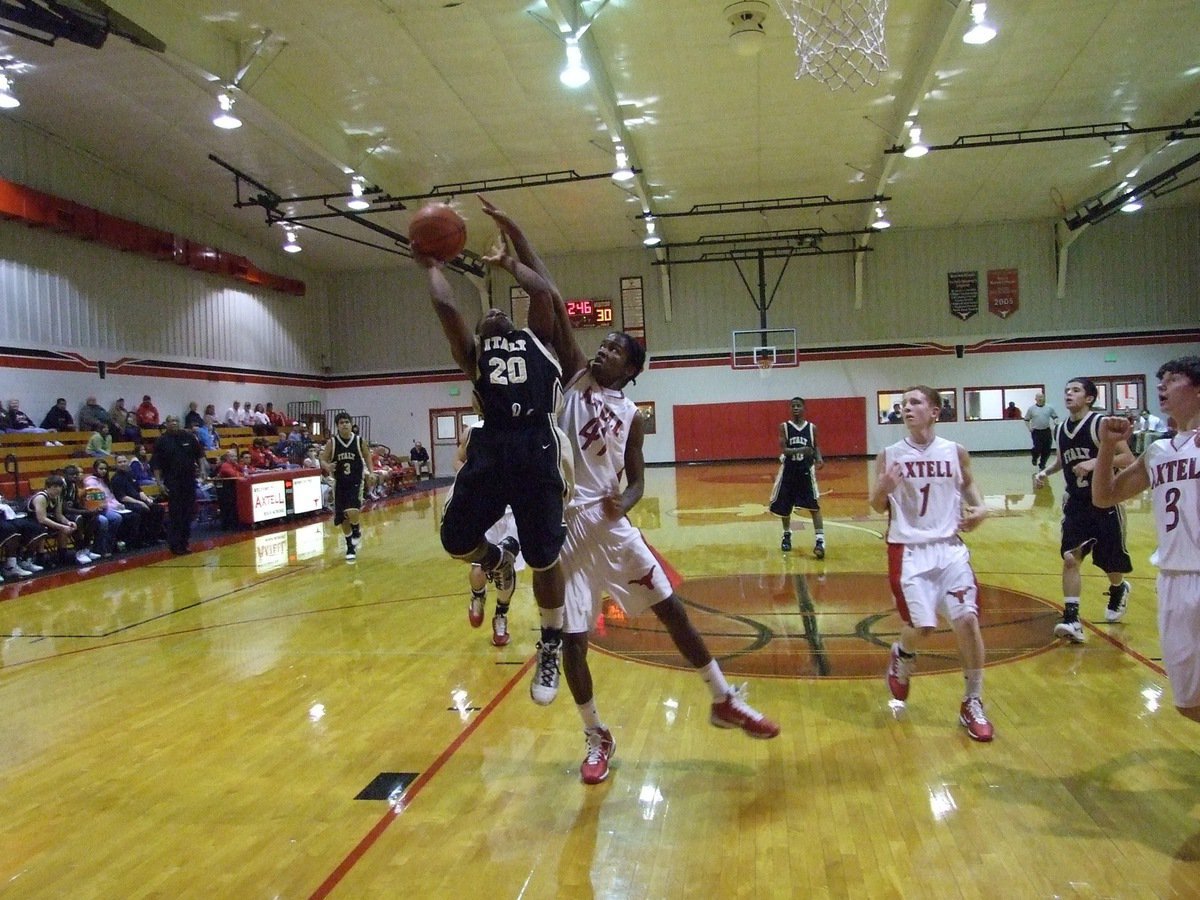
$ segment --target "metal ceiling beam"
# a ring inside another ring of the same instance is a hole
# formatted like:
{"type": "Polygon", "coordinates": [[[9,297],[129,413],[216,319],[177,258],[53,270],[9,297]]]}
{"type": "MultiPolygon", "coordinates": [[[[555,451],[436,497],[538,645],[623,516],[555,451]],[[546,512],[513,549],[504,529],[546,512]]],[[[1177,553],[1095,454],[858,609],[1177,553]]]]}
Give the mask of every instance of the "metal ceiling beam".
{"type": "Polygon", "coordinates": [[[845,200],[835,200],[826,195],[811,195],[807,196],[756,200],[723,202],[695,205],[686,211],[669,213],[647,211],[636,217],[640,219],[661,219],[752,212],[766,212],[778,210],[805,209],[813,209],[847,205],[874,204],[887,201],[890,197],[883,195],[845,200]]]}
{"type": "MultiPolygon", "coordinates": [[[[1187,133],[1200,127],[1200,118],[1191,118],[1181,123],[1168,125],[1134,128],[1126,122],[1070,126],[968,135],[960,136],[951,144],[926,145],[929,152],[948,150],[970,149],[1099,138],[1128,138],[1136,135],[1168,132],[1167,141],[1200,137],[1200,129],[1193,133],[1187,133]]],[[[903,154],[908,147],[903,144],[893,144],[884,154],[903,154]]]]}
{"type": "Polygon", "coordinates": [[[1200,153],[1197,153],[1136,186],[1121,190],[1109,199],[1090,206],[1065,219],[1066,226],[1073,231],[1085,225],[1097,224],[1107,218],[1129,202],[1147,196],[1159,196],[1159,189],[1164,188],[1177,180],[1180,173],[1200,162],[1200,153]]]}
{"type": "Polygon", "coordinates": [[[704,253],[697,257],[681,259],[672,259],[669,250],[664,251],[665,259],[653,261],[652,266],[670,266],[745,260],[765,258],[818,257],[847,254],[858,254],[873,252],[873,248],[862,246],[854,246],[845,249],[827,250],[816,247],[803,249],[780,247],[723,251],[716,253],[704,253]]]}

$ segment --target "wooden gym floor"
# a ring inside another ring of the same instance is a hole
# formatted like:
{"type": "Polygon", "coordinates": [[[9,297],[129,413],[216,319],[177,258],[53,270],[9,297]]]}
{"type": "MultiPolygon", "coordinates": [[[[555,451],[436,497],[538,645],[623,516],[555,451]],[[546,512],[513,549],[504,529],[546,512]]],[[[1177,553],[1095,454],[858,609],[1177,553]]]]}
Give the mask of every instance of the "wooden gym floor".
{"type": "Polygon", "coordinates": [[[534,707],[527,694],[536,618],[526,576],[514,600],[511,645],[499,651],[466,623],[466,567],[443,556],[437,538],[441,492],[381,503],[365,515],[365,545],[350,565],[328,520],[218,540],[183,558],[159,554],[0,590],[0,897],[205,898],[1131,897],[1200,897],[1200,727],[1178,716],[1158,662],[1149,504],[1128,505],[1133,594],[1125,622],[1103,625],[1105,578],[1085,569],[1086,645],[1060,645],[1051,637],[1060,602],[1057,508],[1063,481],[1033,496],[1026,456],[976,458],[975,468],[995,516],[968,539],[985,597],[986,705],[997,731],[993,744],[973,744],[956,721],[962,680],[944,635],[923,655],[906,710],[891,707],[882,674],[896,623],[884,575],[883,521],[865,503],[870,461],[832,461],[821,474],[830,554],[816,562],[807,517],[798,517],[794,553],[779,552],[779,524],[763,510],[775,466],[754,464],[652,469],[636,521],[683,579],[680,591],[732,680],[750,682],[750,702],[782,723],[781,737],[762,742],[708,725],[708,691],[666,646],[654,618],[605,617],[592,658],[599,708],[619,744],[609,781],[591,788],[578,782],[582,729],[565,684],[552,707],[534,707]]]}

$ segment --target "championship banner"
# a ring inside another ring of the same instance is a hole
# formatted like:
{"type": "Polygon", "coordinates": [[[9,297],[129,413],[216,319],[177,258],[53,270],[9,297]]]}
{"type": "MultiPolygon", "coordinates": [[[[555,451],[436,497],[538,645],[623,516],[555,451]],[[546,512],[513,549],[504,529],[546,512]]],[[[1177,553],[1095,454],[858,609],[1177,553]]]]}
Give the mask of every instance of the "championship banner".
{"type": "Polygon", "coordinates": [[[1004,319],[1018,310],[1019,306],[1019,292],[1018,269],[997,269],[987,271],[988,303],[988,309],[990,313],[1004,319]]]}
{"type": "Polygon", "coordinates": [[[964,322],[979,311],[979,281],[978,272],[973,271],[948,272],[948,292],[950,313],[964,322]]]}

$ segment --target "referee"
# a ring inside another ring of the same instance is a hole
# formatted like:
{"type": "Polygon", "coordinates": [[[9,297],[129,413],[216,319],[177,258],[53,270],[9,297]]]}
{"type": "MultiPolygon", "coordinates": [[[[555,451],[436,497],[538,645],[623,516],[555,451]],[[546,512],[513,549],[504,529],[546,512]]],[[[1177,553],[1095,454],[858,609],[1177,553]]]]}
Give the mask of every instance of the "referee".
{"type": "Polygon", "coordinates": [[[188,553],[192,520],[196,507],[195,493],[199,463],[204,457],[204,451],[194,434],[181,429],[178,416],[172,415],[166,418],[164,432],[155,440],[150,466],[155,478],[162,487],[167,498],[168,509],[167,538],[171,552],[178,556],[188,553]]]}

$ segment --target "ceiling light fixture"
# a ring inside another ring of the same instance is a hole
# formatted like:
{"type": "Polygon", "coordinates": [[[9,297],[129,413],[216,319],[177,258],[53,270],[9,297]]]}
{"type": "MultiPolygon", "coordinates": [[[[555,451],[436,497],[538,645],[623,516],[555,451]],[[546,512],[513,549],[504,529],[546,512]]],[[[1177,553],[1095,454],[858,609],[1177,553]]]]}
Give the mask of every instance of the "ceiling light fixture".
{"type": "Polygon", "coordinates": [[[12,92],[11,82],[6,74],[0,70],[0,109],[12,109],[20,106],[20,101],[12,92]]]}
{"type": "Polygon", "coordinates": [[[909,131],[910,141],[909,145],[904,151],[904,156],[908,158],[921,158],[929,152],[929,148],[921,140],[921,128],[913,124],[909,131]]]}
{"type": "Polygon", "coordinates": [[[297,239],[297,233],[292,227],[285,230],[286,239],[283,245],[283,250],[289,253],[297,253],[301,252],[302,248],[297,239]]]}
{"type": "Polygon", "coordinates": [[[875,219],[869,226],[876,230],[883,230],[889,228],[891,224],[887,217],[886,208],[882,205],[875,206],[875,219]]]}
{"type": "Polygon", "coordinates": [[[578,88],[588,83],[590,79],[590,74],[583,64],[582,52],[576,36],[568,36],[566,40],[566,54],[567,62],[560,74],[560,82],[570,88],[578,88]]]}
{"type": "Polygon", "coordinates": [[[216,127],[228,130],[239,128],[242,124],[241,120],[233,114],[234,99],[226,93],[220,93],[218,97],[219,111],[211,121],[216,127]]]}
{"type": "Polygon", "coordinates": [[[616,168],[612,175],[612,179],[616,182],[621,183],[629,182],[635,178],[635,174],[629,164],[627,153],[622,145],[617,145],[616,150],[616,168]]]}
{"type": "Polygon", "coordinates": [[[357,175],[352,178],[350,187],[352,196],[346,203],[347,208],[356,211],[361,211],[370,208],[371,204],[363,195],[365,186],[365,180],[361,175],[357,175]]]}
{"type": "Polygon", "coordinates": [[[763,25],[768,4],[762,0],[741,0],[725,7],[724,14],[731,27],[729,39],[731,47],[737,55],[747,57],[756,55],[761,52],[765,39],[765,33],[763,25]]]}
{"type": "Polygon", "coordinates": [[[987,3],[976,0],[971,1],[970,12],[974,25],[963,34],[963,41],[968,44],[979,45],[989,42],[996,36],[997,31],[992,25],[985,21],[987,3]]]}
{"type": "Polygon", "coordinates": [[[1140,199],[1136,198],[1132,198],[1121,207],[1121,211],[1127,213],[1133,213],[1142,209],[1143,205],[1140,199]]]}
{"type": "Polygon", "coordinates": [[[655,222],[650,217],[645,220],[647,234],[643,241],[644,245],[650,247],[660,244],[662,240],[661,236],[656,233],[656,229],[655,222]]]}

